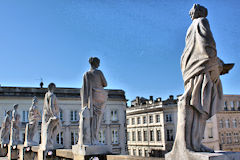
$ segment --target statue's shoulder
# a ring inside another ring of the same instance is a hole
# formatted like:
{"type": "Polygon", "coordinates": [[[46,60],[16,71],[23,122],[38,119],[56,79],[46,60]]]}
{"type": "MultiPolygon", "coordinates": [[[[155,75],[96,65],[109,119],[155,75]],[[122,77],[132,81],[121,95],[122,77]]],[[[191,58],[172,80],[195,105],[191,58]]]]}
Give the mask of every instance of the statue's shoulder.
{"type": "Polygon", "coordinates": [[[97,69],[94,71],[98,74],[103,74],[101,70],[97,69]]]}
{"type": "Polygon", "coordinates": [[[208,19],[205,17],[201,17],[197,19],[198,23],[207,24],[209,24],[208,19]]]}

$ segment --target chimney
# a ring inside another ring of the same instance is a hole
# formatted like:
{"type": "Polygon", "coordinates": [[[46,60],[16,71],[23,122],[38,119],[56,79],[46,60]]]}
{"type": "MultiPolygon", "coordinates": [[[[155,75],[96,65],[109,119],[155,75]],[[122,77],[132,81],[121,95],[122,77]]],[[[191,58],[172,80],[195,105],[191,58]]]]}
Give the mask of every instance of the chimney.
{"type": "Polygon", "coordinates": [[[149,96],[149,100],[152,101],[153,101],[153,96],[149,96]]]}
{"type": "Polygon", "coordinates": [[[139,105],[140,103],[140,97],[138,95],[136,98],[136,104],[139,105]]]}
{"type": "Polygon", "coordinates": [[[158,97],[157,100],[159,102],[163,101],[162,100],[161,97],[158,97]]]}
{"type": "Polygon", "coordinates": [[[172,96],[171,94],[169,97],[170,100],[173,100],[174,98],[173,94],[172,96]]]}

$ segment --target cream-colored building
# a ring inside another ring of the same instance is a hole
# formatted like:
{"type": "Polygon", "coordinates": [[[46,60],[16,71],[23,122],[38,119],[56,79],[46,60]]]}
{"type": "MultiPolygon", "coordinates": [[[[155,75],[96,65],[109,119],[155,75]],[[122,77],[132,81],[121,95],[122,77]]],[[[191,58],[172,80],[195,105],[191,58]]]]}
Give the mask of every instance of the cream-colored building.
{"type": "Polygon", "coordinates": [[[240,95],[224,95],[224,106],[222,106],[222,111],[216,114],[210,119],[207,121],[205,131],[203,142],[205,145],[215,150],[236,151],[240,151],[240,95]]]}
{"type": "Polygon", "coordinates": [[[150,99],[141,98],[137,97],[132,103],[131,107],[128,107],[126,112],[127,114],[127,131],[128,153],[129,155],[142,156],[146,157],[151,156],[163,156],[167,152],[171,150],[174,140],[176,131],[177,117],[177,100],[171,95],[168,100],[162,101],[160,97],[155,100],[154,101],[152,96],[150,96],[150,99]]]}
{"type": "MultiPolygon", "coordinates": [[[[114,154],[126,154],[127,150],[126,141],[126,101],[125,94],[123,90],[108,90],[109,94],[100,132],[99,135],[99,139],[100,143],[107,144],[112,144],[112,149],[114,154]]],[[[63,144],[64,148],[70,148],[77,143],[78,139],[79,113],[81,108],[80,93],[80,88],[57,88],[55,92],[58,99],[58,103],[60,108],[60,118],[62,122],[62,130],[60,134],[56,137],[58,142],[59,143],[63,144]]],[[[22,87],[0,87],[0,121],[2,122],[4,118],[7,111],[14,108],[13,107],[14,104],[19,104],[19,108],[18,111],[21,116],[22,125],[20,135],[20,137],[23,141],[24,139],[25,126],[28,121],[28,110],[31,105],[33,96],[37,96],[39,102],[38,106],[40,111],[42,112],[43,102],[43,98],[48,89],[44,88],[22,87]]],[[[41,126],[39,124],[39,133],[37,138],[38,138],[40,142],[40,130],[41,126]]]]}

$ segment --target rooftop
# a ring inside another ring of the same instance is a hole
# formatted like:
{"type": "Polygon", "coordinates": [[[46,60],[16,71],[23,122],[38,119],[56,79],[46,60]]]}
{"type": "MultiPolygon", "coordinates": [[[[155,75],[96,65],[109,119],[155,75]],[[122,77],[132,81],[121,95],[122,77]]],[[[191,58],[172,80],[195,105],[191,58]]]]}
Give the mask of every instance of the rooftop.
{"type": "MultiPolygon", "coordinates": [[[[0,97],[16,97],[14,96],[21,97],[31,97],[35,96],[40,97],[44,97],[46,92],[49,90],[47,88],[33,87],[0,87],[0,97]]],[[[80,96],[80,88],[58,88],[58,86],[54,92],[55,93],[57,97],[68,98],[79,98],[80,96]]],[[[109,98],[119,99],[126,100],[125,96],[125,92],[122,90],[107,89],[109,98]]]]}

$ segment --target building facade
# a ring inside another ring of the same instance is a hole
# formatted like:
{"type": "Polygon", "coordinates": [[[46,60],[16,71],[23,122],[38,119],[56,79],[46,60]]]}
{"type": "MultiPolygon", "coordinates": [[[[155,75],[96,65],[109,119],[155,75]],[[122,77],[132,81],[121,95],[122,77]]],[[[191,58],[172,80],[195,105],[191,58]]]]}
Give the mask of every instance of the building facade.
{"type": "MultiPolygon", "coordinates": [[[[107,103],[102,122],[102,125],[99,134],[99,142],[105,144],[112,145],[112,149],[114,154],[126,154],[127,149],[126,142],[126,101],[125,94],[123,90],[107,90],[109,94],[108,93],[108,98],[107,103]]],[[[79,121],[79,113],[81,109],[80,88],[57,88],[55,92],[58,99],[58,104],[60,108],[60,117],[62,124],[62,129],[60,134],[56,137],[58,143],[63,144],[64,148],[70,148],[77,143],[78,139],[79,121]]],[[[22,125],[20,133],[20,137],[24,142],[25,128],[26,124],[28,121],[28,111],[32,103],[32,97],[35,96],[38,98],[38,108],[42,114],[43,101],[47,88],[18,87],[0,87],[0,121],[2,122],[5,116],[7,111],[13,109],[13,104],[19,104],[18,112],[21,116],[22,125]]],[[[39,124],[38,134],[36,137],[40,143],[40,139],[41,121],[39,124]]]]}
{"type": "Polygon", "coordinates": [[[171,95],[168,100],[163,101],[159,97],[155,101],[151,95],[149,99],[137,97],[136,99],[131,102],[131,107],[128,107],[126,111],[127,115],[126,121],[127,125],[127,131],[128,153],[129,155],[138,156],[142,156],[146,157],[153,156],[161,157],[167,152],[171,150],[174,140],[176,131],[177,117],[177,100],[171,95]]]}
{"type": "Polygon", "coordinates": [[[203,142],[206,146],[215,150],[234,151],[240,151],[240,95],[224,95],[224,106],[222,106],[222,111],[216,114],[210,119],[207,121],[205,131],[203,142]]]}

